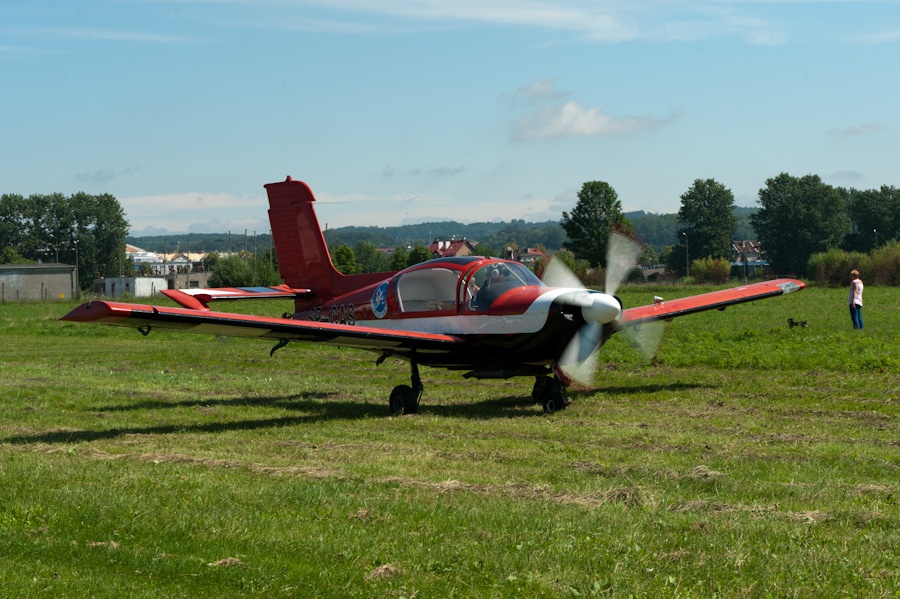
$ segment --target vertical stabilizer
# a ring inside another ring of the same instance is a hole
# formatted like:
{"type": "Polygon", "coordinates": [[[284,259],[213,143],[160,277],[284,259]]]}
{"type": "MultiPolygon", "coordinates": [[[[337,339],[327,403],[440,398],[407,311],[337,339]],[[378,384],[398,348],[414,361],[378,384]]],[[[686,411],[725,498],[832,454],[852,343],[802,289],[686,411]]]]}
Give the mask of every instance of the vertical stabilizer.
{"type": "Polygon", "coordinates": [[[313,206],[315,199],[307,183],[291,179],[290,175],[284,182],[265,184],[270,204],[269,217],[280,273],[286,284],[295,290],[308,289],[314,293],[311,299],[296,299],[297,312],[315,305],[320,305],[336,297],[382,280],[391,273],[374,273],[354,275],[343,275],[337,271],[333,264],[313,206]]]}

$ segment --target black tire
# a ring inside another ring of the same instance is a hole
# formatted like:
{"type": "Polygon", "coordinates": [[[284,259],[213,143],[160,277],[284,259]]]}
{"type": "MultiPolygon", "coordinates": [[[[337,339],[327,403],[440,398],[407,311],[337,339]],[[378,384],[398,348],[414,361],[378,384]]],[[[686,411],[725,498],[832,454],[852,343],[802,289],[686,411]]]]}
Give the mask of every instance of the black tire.
{"type": "Polygon", "coordinates": [[[547,393],[543,401],[543,409],[545,413],[550,414],[556,412],[559,407],[557,403],[557,400],[554,393],[547,393]]]}
{"type": "Polygon", "coordinates": [[[544,412],[550,414],[565,409],[570,402],[567,396],[566,391],[562,384],[556,379],[547,377],[546,381],[540,401],[543,406],[544,412]]]}
{"type": "Polygon", "coordinates": [[[543,400],[550,386],[551,378],[545,375],[535,377],[535,382],[532,391],[532,399],[537,403],[543,403],[543,400]]]}
{"type": "Polygon", "coordinates": [[[391,414],[397,416],[401,416],[405,413],[413,413],[408,411],[408,407],[415,402],[415,395],[413,389],[407,385],[399,385],[391,391],[389,402],[389,406],[391,414]]]}
{"type": "Polygon", "coordinates": [[[418,409],[419,405],[418,403],[419,395],[416,391],[409,387],[406,388],[410,390],[408,394],[404,399],[404,410],[405,414],[414,414],[418,413],[418,409]]]}

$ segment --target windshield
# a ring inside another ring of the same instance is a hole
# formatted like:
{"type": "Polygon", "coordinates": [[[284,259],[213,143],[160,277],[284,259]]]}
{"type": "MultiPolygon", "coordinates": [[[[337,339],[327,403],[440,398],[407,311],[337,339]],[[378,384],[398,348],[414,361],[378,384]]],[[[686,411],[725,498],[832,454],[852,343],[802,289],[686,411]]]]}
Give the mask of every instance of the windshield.
{"type": "Polygon", "coordinates": [[[469,279],[468,288],[468,294],[471,299],[471,309],[486,311],[497,297],[514,288],[526,286],[543,286],[542,282],[526,267],[518,263],[510,262],[497,262],[487,264],[478,269],[469,279]]]}

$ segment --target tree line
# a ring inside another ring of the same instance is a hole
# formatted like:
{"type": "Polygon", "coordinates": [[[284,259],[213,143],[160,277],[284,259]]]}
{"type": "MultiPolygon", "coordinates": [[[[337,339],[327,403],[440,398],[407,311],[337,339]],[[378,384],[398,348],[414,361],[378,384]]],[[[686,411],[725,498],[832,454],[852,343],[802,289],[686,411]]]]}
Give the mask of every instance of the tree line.
{"type": "Polygon", "coordinates": [[[128,269],[124,239],[129,227],[123,210],[117,199],[110,194],[92,195],[81,192],[68,196],[58,193],[46,195],[34,194],[27,197],[13,194],[3,194],[0,200],[0,263],[56,262],[76,265],[80,289],[90,288],[95,276],[116,276],[128,269]]]}
{"type": "MultiPolygon", "coordinates": [[[[867,253],[900,237],[900,189],[885,185],[879,189],[861,190],[836,187],[824,183],[817,174],[797,177],[783,173],[767,180],[759,192],[759,208],[748,217],[773,275],[811,276],[821,272],[819,254],[831,251],[867,253]]],[[[733,192],[715,179],[697,179],[680,197],[678,242],[660,252],[659,259],[678,275],[687,275],[693,264],[701,271],[728,275],[724,264],[732,260],[734,234],[738,227],[733,192]]],[[[603,265],[606,241],[613,230],[634,236],[635,228],[623,212],[615,190],[607,182],[594,181],[583,184],[574,210],[563,213],[562,225],[569,237],[564,247],[593,266],[603,265]]]]}
{"type": "MultiPolygon", "coordinates": [[[[733,238],[756,238],[761,244],[773,274],[803,276],[833,283],[835,265],[859,261],[881,247],[900,254],[900,236],[900,189],[885,184],[878,189],[862,190],[829,186],[816,175],[797,177],[784,173],[767,180],[759,192],[759,208],[736,208],[732,191],[714,179],[697,179],[680,197],[681,205],[677,215],[649,215],[645,213],[624,213],[614,187],[603,181],[584,182],[573,210],[563,212],[559,223],[484,223],[477,253],[502,257],[508,249],[538,245],[550,250],[565,249],[569,259],[583,262],[588,269],[604,265],[606,240],[614,230],[644,241],[642,264],[664,263],[676,275],[728,276],[723,264],[731,261],[733,238]],[[661,239],[675,242],[661,248],[661,239]]],[[[60,262],[78,265],[80,288],[89,288],[95,276],[115,276],[133,270],[133,264],[125,256],[124,245],[129,224],[117,199],[109,194],[91,195],[81,192],[68,196],[57,194],[24,196],[8,194],[0,196],[0,263],[29,262],[60,262]]],[[[399,228],[349,227],[326,232],[333,259],[341,273],[399,270],[431,258],[425,243],[395,243],[399,228]],[[392,252],[381,251],[382,247],[394,247],[392,252]]],[[[243,265],[228,259],[219,266],[234,273],[229,278],[247,279],[252,266],[252,280],[276,281],[277,263],[269,235],[254,236],[253,248],[262,247],[263,258],[243,265]]],[[[427,233],[427,239],[460,237],[456,233],[468,226],[457,223],[427,223],[398,233],[413,236],[427,233]]],[[[243,245],[240,235],[217,234],[219,243],[243,245]]],[[[868,262],[875,268],[888,268],[890,257],[868,262]]],[[[202,250],[204,236],[196,234],[194,244],[202,250]]],[[[215,280],[222,286],[236,283],[224,280],[224,274],[215,280]]],[[[170,236],[157,236],[164,248],[170,236]]],[[[877,275],[874,280],[894,280],[888,275],[877,275]]],[[[152,245],[143,249],[161,251],[152,245]]]]}

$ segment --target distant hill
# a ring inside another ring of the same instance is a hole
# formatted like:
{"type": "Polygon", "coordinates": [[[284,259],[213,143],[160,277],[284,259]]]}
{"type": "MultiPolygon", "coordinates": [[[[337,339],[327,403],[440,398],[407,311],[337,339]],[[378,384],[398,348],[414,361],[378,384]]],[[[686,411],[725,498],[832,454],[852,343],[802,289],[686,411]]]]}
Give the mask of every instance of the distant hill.
{"type": "MultiPolygon", "coordinates": [[[[678,223],[677,214],[656,214],[639,211],[626,213],[626,217],[633,223],[639,241],[650,244],[658,253],[665,247],[679,244],[678,233],[682,226],[678,223]]],[[[759,208],[749,207],[735,207],[734,213],[738,221],[738,225],[732,238],[739,240],[756,240],[757,236],[750,223],[750,216],[756,212],[759,208]]]]}
{"type": "Polygon", "coordinates": [[[150,252],[174,252],[178,251],[203,252],[237,252],[242,250],[263,252],[272,246],[272,240],[269,234],[250,235],[221,233],[204,234],[200,233],[178,234],[147,236],[127,236],[124,242],[150,252]]]}
{"type": "MultiPolygon", "coordinates": [[[[534,223],[521,220],[507,222],[485,222],[466,224],[453,221],[414,224],[391,227],[344,227],[326,230],[326,239],[330,245],[347,244],[353,246],[362,241],[368,241],[379,247],[411,246],[417,244],[427,245],[436,239],[464,238],[497,250],[514,243],[519,248],[541,245],[551,250],[560,249],[566,239],[565,232],[556,220],[534,223]]],[[[190,233],[157,236],[127,237],[126,243],[154,252],[190,251],[194,252],[265,251],[273,245],[270,234],[246,235],[221,233],[215,234],[190,233]]],[[[657,214],[637,211],[626,213],[626,217],[633,223],[639,241],[650,244],[657,252],[670,245],[677,245],[680,226],[676,214],[657,214]]],[[[739,222],[734,239],[757,239],[750,223],[750,215],[756,212],[758,208],[736,207],[735,212],[739,222]]]]}

